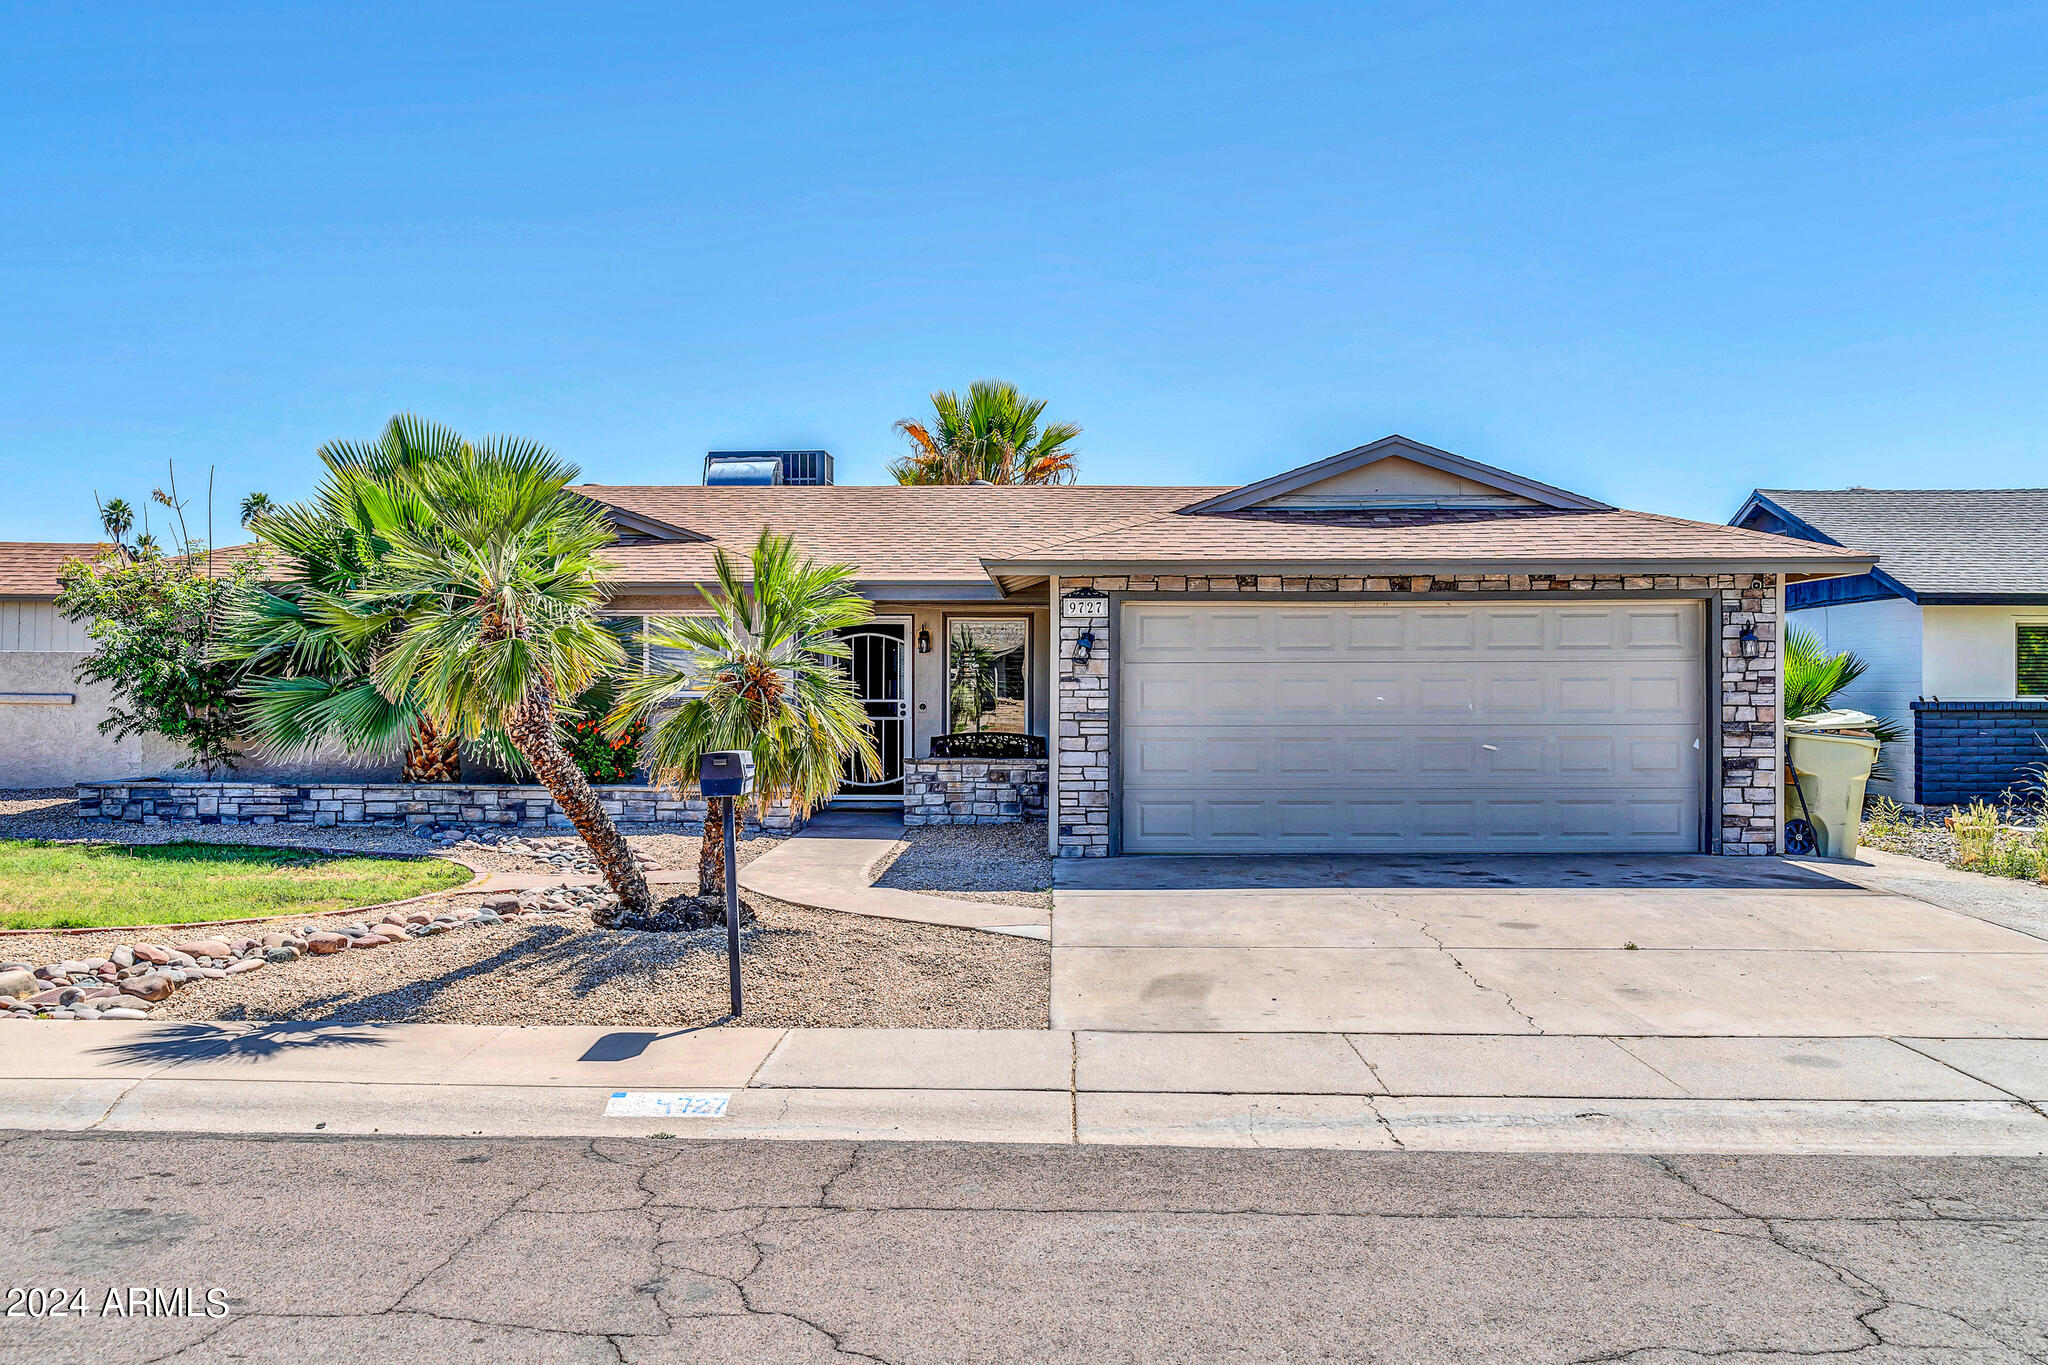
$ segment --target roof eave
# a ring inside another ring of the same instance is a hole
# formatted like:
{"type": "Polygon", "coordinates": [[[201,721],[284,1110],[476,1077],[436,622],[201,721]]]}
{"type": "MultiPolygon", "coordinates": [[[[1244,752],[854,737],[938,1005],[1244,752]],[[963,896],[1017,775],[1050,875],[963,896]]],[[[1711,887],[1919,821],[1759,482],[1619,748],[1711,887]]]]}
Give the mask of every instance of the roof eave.
{"type": "Polygon", "coordinates": [[[1326,576],[1331,574],[1384,576],[1395,575],[1566,573],[1685,575],[1740,573],[1779,573],[1810,578],[1848,576],[1872,570],[1875,556],[1829,558],[1763,557],[1723,558],[1637,558],[1568,557],[1514,559],[1457,557],[1398,559],[1352,557],[1339,559],[1183,558],[1132,560],[983,560],[984,569],[996,580],[1007,578],[1142,573],[1192,574],[1239,573],[1326,576]]]}
{"type": "MultiPolygon", "coordinates": [[[[997,583],[988,579],[892,580],[856,580],[851,584],[858,595],[871,601],[995,601],[1007,595],[997,583]]],[[[605,587],[612,597],[639,595],[687,593],[696,594],[709,580],[708,576],[702,579],[646,580],[613,577],[606,580],[605,587]]]]}

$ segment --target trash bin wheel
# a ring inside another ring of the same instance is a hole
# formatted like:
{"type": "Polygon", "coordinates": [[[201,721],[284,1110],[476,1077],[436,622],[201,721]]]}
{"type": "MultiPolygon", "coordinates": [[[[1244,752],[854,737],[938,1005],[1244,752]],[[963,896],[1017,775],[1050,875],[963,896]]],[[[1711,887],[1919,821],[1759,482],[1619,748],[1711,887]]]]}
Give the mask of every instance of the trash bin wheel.
{"type": "Polygon", "coordinates": [[[1784,844],[1787,854],[1808,855],[1815,853],[1818,846],[1817,833],[1814,826],[1807,819],[1795,819],[1787,822],[1784,832],[1784,844]]]}

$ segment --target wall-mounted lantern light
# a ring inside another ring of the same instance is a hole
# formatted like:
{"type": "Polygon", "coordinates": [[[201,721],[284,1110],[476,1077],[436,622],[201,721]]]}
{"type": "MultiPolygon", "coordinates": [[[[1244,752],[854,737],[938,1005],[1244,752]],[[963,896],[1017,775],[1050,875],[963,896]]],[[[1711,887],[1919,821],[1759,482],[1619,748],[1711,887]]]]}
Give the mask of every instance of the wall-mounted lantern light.
{"type": "Polygon", "coordinates": [[[917,652],[921,654],[929,654],[932,650],[932,638],[928,627],[920,627],[916,637],[917,652]]]}
{"type": "Polygon", "coordinates": [[[1091,631],[1083,631],[1078,637],[1075,642],[1074,656],[1077,663],[1086,662],[1090,659],[1095,643],[1095,639],[1091,631]]]}

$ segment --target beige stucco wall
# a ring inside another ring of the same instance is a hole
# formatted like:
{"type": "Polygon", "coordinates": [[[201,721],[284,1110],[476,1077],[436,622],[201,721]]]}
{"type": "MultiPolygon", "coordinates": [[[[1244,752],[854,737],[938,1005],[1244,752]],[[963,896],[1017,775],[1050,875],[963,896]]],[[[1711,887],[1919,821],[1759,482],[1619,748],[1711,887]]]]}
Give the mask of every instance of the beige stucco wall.
{"type": "MultiPolygon", "coordinates": [[[[111,714],[114,690],[105,684],[81,684],[74,679],[85,652],[0,650],[0,788],[53,788],[80,782],[166,776],[200,776],[196,769],[174,769],[188,754],[182,746],[152,734],[118,739],[100,733],[97,726],[111,714]],[[20,704],[4,701],[6,694],[69,694],[73,704],[20,704]]],[[[335,747],[288,762],[271,762],[251,757],[239,762],[233,776],[245,779],[285,778],[391,780],[398,774],[397,761],[362,762],[335,747]]],[[[468,775],[480,781],[496,774],[490,769],[473,769],[468,775]]]]}
{"type": "Polygon", "coordinates": [[[0,650],[0,694],[69,694],[76,700],[70,705],[0,703],[0,788],[59,787],[83,780],[151,775],[168,770],[183,754],[177,746],[151,735],[117,740],[99,733],[96,726],[109,715],[113,690],[104,684],[86,685],[75,681],[75,671],[85,655],[77,651],[0,650]]]}

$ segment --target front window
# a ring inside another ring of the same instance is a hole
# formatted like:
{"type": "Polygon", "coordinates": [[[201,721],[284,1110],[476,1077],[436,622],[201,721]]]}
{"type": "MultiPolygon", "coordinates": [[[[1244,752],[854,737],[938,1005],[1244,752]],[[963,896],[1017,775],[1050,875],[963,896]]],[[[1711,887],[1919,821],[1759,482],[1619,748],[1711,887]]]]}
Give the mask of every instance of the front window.
{"type": "Polygon", "coordinates": [[[2018,697],[2048,697],[2048,623],[2040,624],[2021,624],[2017,626],[2016,690],[2018,697]]]}
{"type": "Polygon", "coordinates": [[[1027,733],[1028,726],[1026,695],[1028,672],[1028,618],[973,617],[949,620],[947,665],[949,732],[978,732],[1027,733]]]}
{"type": "Polygon", "coordinates": [[[702,613],[650,613],[601,617],[601,624],[620,640],[626,651],[626,672],[634,674],[681,667],[688,661],[688,651],[654,644],[645,638],[645,633],[665,620],[702,613]]]}

